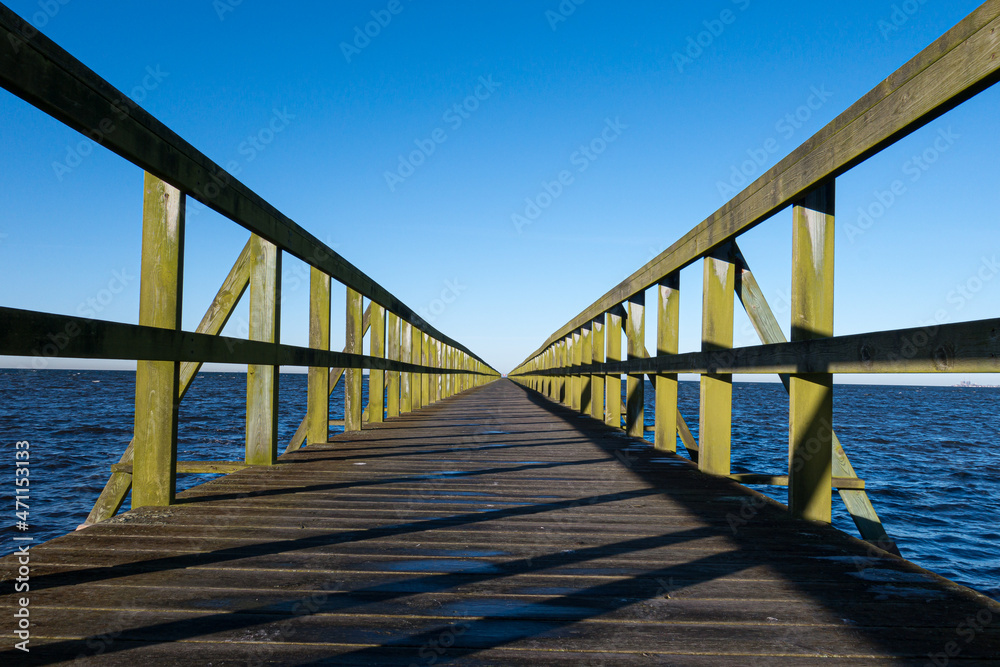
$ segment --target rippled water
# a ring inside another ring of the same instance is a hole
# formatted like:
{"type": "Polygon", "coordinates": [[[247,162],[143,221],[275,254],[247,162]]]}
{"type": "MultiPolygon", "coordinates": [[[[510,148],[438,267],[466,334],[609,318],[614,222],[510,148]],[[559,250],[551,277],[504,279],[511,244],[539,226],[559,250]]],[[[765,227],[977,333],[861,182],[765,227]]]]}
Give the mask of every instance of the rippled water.
{"type": "MultiPolygon", "coordinates": [[[[835,426],[857,473],[865,480],[874,506],[905,557],[947,577],[1000,598],[1000,422],[1000,389],[838,385],[835,394],[835,426]]],[[[84,520],[108,478],[110,464],[118,460],[131,438],[133,422],[134,373],[103,371],[29,371],[0,369],[0,435],[6,462],[0,463],[10,515],[0,528],[4,554],[12,551],[15,440],[31,441],[31,534],[38,542],[67,533],[84,520]]],[[[243,454],[246,378],[242,373],[201,373],[182,404],[178,451],[184,460],[240,460],[243,454]]],[[[779,383],[737,383],[734,388],[733,471],[783,474],[787,469],[787,394],[779,383]]],[[[305,413],[306,375],[281,375],[279,439],[283,450],[305,413]]],[[[683,382],[679,392],[680,408],[697,438],[698,384],[683,382]]],[[[834,525],[852,534],[857,533],[841,501],[835,500],[834,525]]],[[[207,480],[207,476],[181,475],[177,486],[184,489],[207,480]]],[[[343,417],[342,391],[331,397],[332,418],[343,417]]],[[[783,503],[787,499],[783,488],[757,487],[783,503]]],[[[652,420],[652,388],[647,384],[647,422],[652,420]]]]}

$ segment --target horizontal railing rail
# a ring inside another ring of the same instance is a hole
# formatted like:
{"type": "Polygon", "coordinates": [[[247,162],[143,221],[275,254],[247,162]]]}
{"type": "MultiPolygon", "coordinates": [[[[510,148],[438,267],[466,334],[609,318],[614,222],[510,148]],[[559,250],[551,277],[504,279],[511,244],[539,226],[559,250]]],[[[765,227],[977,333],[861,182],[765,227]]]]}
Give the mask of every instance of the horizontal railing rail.
{"type": "Polygon", "coordinates": [[[838,490],[864,539],[895,550],[833,428],[833,373],[919,373],[1000,372],[1000,319],[843,336],[833,336],[833,278],[836,178],[1000,81],[1000,0],[989,0],[885,80],[686,235],[566,323],[509,374],[515,380],[638,438],[645,434],[644,380],[647,375],[654,386],[656,449],[675,452],[679,436],[702,471],[750,483],[789,485],[789,510],[797,517],[831,522],[833,488],[838,490]],[[790,395],[788,474],[731,474],[732,374],[779,374],[790,395]],[[793,210],[792,341],[787,340],[736,242],[739,236],[791,206],[793,210]],[[703,260],[702,351],[679,353],[680,270],[703,260]],[[678,373],[700,374],[699,442],[695,442],[676,404],[678,373]],[[738,297],[763,345],[733,348],[734,304],[738,297]],[[656,292],[657,349],[654,357],[645,348],[646,290],[656,292]],[[625,405],[620,402],[622,375],[626,376],[625,405]],[[622,333],[628,345],[623,359],[622,333]]]}
{"type": "Polygon", "coordinates": [[[93,523],[115,515],[131,490],[133,507],[174,503],[177,473],[231,472],[253,465],[274,465],[277,459],[277,401],[279,369],[285,366],[309,367],[307,415],[285,451],[328,440],[330,426],[340,421],[348,433],[422,407],[499,377],[499,373],[472,351],[431,326],[394,295],[275,208],[5,6],[0,3],[0,86],[145,170],[139,324],[126,324],[0,306],[0,355],[15,356],[137,361],[135,433],[86,522],[93,523]],[[247,365],[246,459],[242,462],[177,461],[178,407],[204,363],[247,365]],[[195,332],[181,330],[185,209],[190,197],[250,231],[251,235],[195,332]],[[284,252],[310,265],[309,347],[280,344],[281,259],[284,252]],[[346,286],[346,343],[343,352],[330,350],[331,279],[346,286]],[[249,340],[220,335],[244,294],[250,301],[249,340]],[[330,420],[329,395],[344,377],[344,420],[330,420]],[[369,403],[362,407],[362,370],[369,370],[369,403]],[[367,333],[370,353],[362,354],[367,333]]]}

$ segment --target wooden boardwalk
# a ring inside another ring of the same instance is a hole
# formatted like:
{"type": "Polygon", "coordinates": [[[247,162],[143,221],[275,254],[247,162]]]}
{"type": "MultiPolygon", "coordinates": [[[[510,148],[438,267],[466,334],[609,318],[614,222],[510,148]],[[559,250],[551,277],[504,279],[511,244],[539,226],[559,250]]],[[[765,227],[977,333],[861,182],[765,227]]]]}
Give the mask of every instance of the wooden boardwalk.
{"type": "MultiPolygon", "coordinates": [[[[719,665],[840,664],[978,664],[1000,656],[1000,605],[833,529],[790,519],[785,511],[732,482],[703,475],[681,457],[663,456],[589,418],[582,417],[508,381],[498,381],[373,428],[284,456],[276,469],[246,469],[185,492],[178,506],[137,510],[31,550],[31,655],[9,650],[2,664],[52,664],[81,658],[99,664],[541,664],[592,665],[649,664],[719,665]],[[927,657],[957,650],[958,655],[937,663],[927,657]]],[[[3,592],[9,593],[16,560],[2,560],[3,592]]]]}

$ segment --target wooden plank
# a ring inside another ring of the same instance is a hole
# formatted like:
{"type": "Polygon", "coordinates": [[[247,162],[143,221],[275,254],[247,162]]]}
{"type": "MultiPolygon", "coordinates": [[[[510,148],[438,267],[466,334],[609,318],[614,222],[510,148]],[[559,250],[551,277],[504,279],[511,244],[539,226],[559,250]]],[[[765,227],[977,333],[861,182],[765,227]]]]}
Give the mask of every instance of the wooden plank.
{"type": "MultiPolygon", "coordinates": [[[[699,469],[708,473],[720,475],[730,475],[732,418],[732,375],[724,373],[710,372],[702,374],[700,385],[699,469]]],[[[704,259],[703,286],[702,353],[728,353],[733,341],[735,265],[728,259],[726,250],[704,259]]]]}
{"type": "MultiPolygon", "coordinates": [[[[249,284],[250,270],[250,254],[251,240],[248,240],[198,326],[195,332],[212,335],[216,335],[224,328],[249,284]]],[[[87,526],[102,521],[115,515],[119,510],[132,486],[131,474],[113,472],[83,525],[87,526]]],[[[180,369],[178,400],[182,401],[188,390],[203,365],[197,362],[183,362],[180,369]]],[[[118,463],[131,463],[133,459],[135,441],[133,437],[118,463]]]]}
{"type": "MultiPolygon", "coordinates": [[[[176,465],[176,473],[182,473],[205,474],[229,474],[249,467],[246,463],[240,462],[216,461],[178,461],[176,465]]],[[[129,463],[112,464],[112,471],[122,473],[131,474],[133,469],[133,464],[129,463]]]]}
{"type": "MultiPolygon", "coordinates": [[[[349,433],[283,457],[280,466],[246,469],[187,491],[171,509],[147,508],[32,548],[32,654],[43,663],[98,658],[102,664],[237,662],[384,664],[420,662],[419,651],[455,627],[437,661],[476,664],[788,664],[870,664],[923,662],[955,637],[955,627],[980,613],[1000,613],[999,604],[826,526],[790,518],[784,508],[724,478],[705,475],[679,457],[647,448],[623,459],[616,455],[633,443],[600,424],[503,380],[369,429],[362,440],[349,433]],[[442,450],[465,448],[443,464],[442,450]]],[[[985,623],[961,652],[968,661],[989,661],[1000,652],[1000,632],[985,623]]],[[[0,559],[0,579],[10,579],[18,566],[15,555],[0,559]]]]}
{"type": "MultiPolygon", "coordinates": [[[[330,369],[325,367],[309,367],[307,382],[307,391],[306,440],[310,443],[323,443],[328,441],[329,435],[328,423],[330,418],[329,399],[331,393],[330,380],[330,369]]],[[[309,325],[309,346],[316,349],[329,350],[331,342],[331,277],[315,268],[311,268],[311,281],[309,325]]]]}
{"type": "MultiPolygon", "coordinates": [[[[607,349],[606,354],[607,364],[613,364],[622,360],[622,328],[624,324],[623,309],[618,308],[605,314],[606,320],[607,349]]],[[[606,390],[605,423],[617,429],[621,427],[621,397],[622,393],[621,374],[612,372],[606,376],[606,390]]]]}
{"type": "MultiPolygon", "coordinates": [[[[659,374],[654,376],[655,398],[654,446],[660,451],[677,452],[678,379],[676,374],[659,374]]],[[[676,272],[658,285],[657,314],[657,356],[672,355],[679,353],[679,318],[680,294],[679,290],[680,274],[676,272]]]]}
{"type": "MultiPolygon", "coordinates": [[[[423,388],[422,373],[414,373],[411,378],[411,406],[413,411],[419,410],[424,404],[425,398],[423,388]]],[[[411,327],[411,362],[416,365],[423,366],[423,343],[424,339],[420,330],[415,327],[411,327]]]]}
{"type": "MultiPolygon", "coordinates": [[[[180,387],[180,363],[167,361],[141,361],[137,364],[134,433],[135,447],[132,503],[134,507],[171,505],[174,501],[176,476],[178,414],[180,387]]],[[[175,330],[181,327],[185,216],[185,197],[180,191],[148,173],[144,177],[142,251],[139,325],[175,330]]]]}
{"type": "MultiPolygon", "coordinates": [[[[420,374],[420,385],[421,407],[429,406],[433,401],[433,397],[431,393],[431,377],[433,372],[429,371],[420,374]]],[[[429,335],[425,332],[421,332],[420,361],[421,365],[428,368],[432,368],[431,357],[431,347],[432,341],[429,335]]]]}
{"type": "MultiPolygon", "coordinates": [[[[413,396],[412,373],[407,371],[400,373],[400,414],[410,413],[413,409],[412,400],[413,396]]],[[[412,349],[413,341],[412,325],[405,321],[401,320],[400,341],[400,359],[407,362],[411,361],[413,357],[412,349]]]]}
{"type": "MultiPolygon", "coordinates": [[[[789,475],[774,475],[751,473],[741,473],[739,474],[730,474],[728,477],[743,484],[752,484],[782,486],[789,486],[789,475]]],[[[831,477],[831,488],[837,489],[862,490],[866,488],[865,482],[855,477],[831,477]]]]}
{"type": "MultiPolygon", "coordinates": [[[[362,389],[363,375],[360,368],[347,368],[345,379],[344,409],[345,419],[345,432],[357,432],[362,430],[362,389]]],[[[346,318],[345,349],[352,354],[361,354],[363,350],[362,314],[364,307],[362,294],[348,287],[346,291],[346,318]]]]}
{"type": "MultiPolygon", "coordinates": [[[[793,516],[823,522],[832,522],[832,498],[831,494],[833,413],[833,375],[827,374],[795,374],[790,377],[789,450],[789,509],[793,516]]],[[[792,316],[791,337],[793,341],[821,339],[833,336],[834,296],[835,182],[831,180],[810,193],[793,208],[792,316]]]]}
{"type": "MultiPolygon", "coordinates": [[[[246,462],[250,465],[273,465],[277,458],[279,366],[272,364],[249,364],[247,374],[246,450],[246,462]]],[[[273,244],[259,237],[253,237],[251,250],[250,311],[249,340],[272,344],[278,344],[280,336],[281,251],[273,244]]]]}
{"type": "MultiPolygon", "coordinates": [[[[1000,341],[996,333],[1000,325],[1000,317],[978,321],[859,334],[781,344],[742,347],[723,352],[682,353],[671,357],[646,359],[606,364],[587,369],[612,373],[743,373],[748,374],[837,373],[878,374],[895,373],[1000,373],[1000,341]]],[[[563,372],[558,368],[551,373],[563,372]]]]}
{"type": "MultiPolygon", "coordinates": [[[[369,374],[369,423],[381,423],[384,419],[385,403],[384,399],[385,389],[385,378],[384,371],[372,370],[369,374]]],[[[385,358],[386,336],[385,310],[377,304],[371,303],[370,352],[371,356],[377,358],[385,358]]]]}
{"type": "Polygon", "coordinates": [[[690,264],[789,206],[829,178],[839,176],[994,84],[1000,79],[1000,58],[995,57],[1000,46],[1000,1],[990,0],[896,71],[712,215],[659,255],[631,275],[558,330],[540,347],[539,351],[579,325],[690,264]]]}
{"type": "MultiPolygon", "coordinates": [[[[580,346],[581,364],[592,365],[594,361],[593,356],[593,326],[589,323],[581,327],[580,338],[580,346]]],[[[580,374],[580,412],[586,415],[590,415],[593,410],[592,386],[590,373],[580,374]]]]}
{"type": "MultiPolygon", "coordinates": [[[[603,421],[605,413],[605,387],[604,374],[595,373],[591,376],[592,396],[592,405],[591,416],[595,419],[603,421]]],[[[605,343],[604,318],[603,316],[592,321],[591,325],[593,334],[592,355],[592,363],[605,363],[605,343]]]]}
{"type": "Polygon", "coordinates": [[[437,337],[473,354],[463,346],[423,323],[419,316],[380,285],[276,209],[88,68],[7,8],[0,4],[0,85],[70,127],[90,136],[99,137],[99,143],[280,248],[388,308],[407,321],[420,323],[437,337]],[[113,123],[114,132],[106,131],[109,120],[113,123]]]}
{"type": "MultiPolygon", "coordinates": [[[[626,324],[627,332],[627,354],[629,360],[645,358],[647,354],[645,343],[645,292],[640,292],[630,297],[626,304],[627,314],[626,324]]],[[[642,374],[629,374],[627,378],[626,393],[626,433],[631,436],[642,438],[644,427],[644,412],[645,396],[644,385],[645,379],[642,374]]]]}
{"type": "MultiPolygon", "coordinates": [[[[401,412],[400,393],[401,378],[399,371],[390,371],[386,372],[387,400],[386,412],[388,418],[394,418],[399,416],[401,412]]],[[[393,312],[387,312],[387,359],[396,360],[401,360],[400,333],[400,320],[393,312]]]]}

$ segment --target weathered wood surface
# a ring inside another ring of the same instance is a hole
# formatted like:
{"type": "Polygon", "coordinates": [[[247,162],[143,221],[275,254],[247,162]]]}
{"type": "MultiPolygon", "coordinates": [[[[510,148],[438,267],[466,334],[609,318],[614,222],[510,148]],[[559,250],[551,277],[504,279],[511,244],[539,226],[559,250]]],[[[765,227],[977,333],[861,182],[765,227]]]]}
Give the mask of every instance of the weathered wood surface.
{"type": "Polygon", "coordinates": [[[95,139],[103,146],[287,252],[382,305],[405,320],[419,326],[435,338],[451,344],[478,359],[470,350],[437,331],[382,286],[278,210],[119,91],[4,5],[0,4],[0,85],[66,125],[95,139]]]}
{"type": "MultiPolygon", "coordinates": [[[[782,508],[730,480],[705,476],[683,458],[661,452],[507,381],[499,381],[388,422],[283,456],[276,467],[246,469],[180,494],[181,505],[135,511],[32,549],[32,654],[2,653],[4,664],[34,663],[153,664],[547,664],[822,665],[923,664],[952,644],[961,652],[947,664],[985,663],[1000,656],[1000,605],[828,527],[790,519],[782,508]],[[977,616],[995,621],[972,633],[962,624],[977,616]]],[[[17,565],[10,556],[0,562],[5,594],[17,565]]]]}

